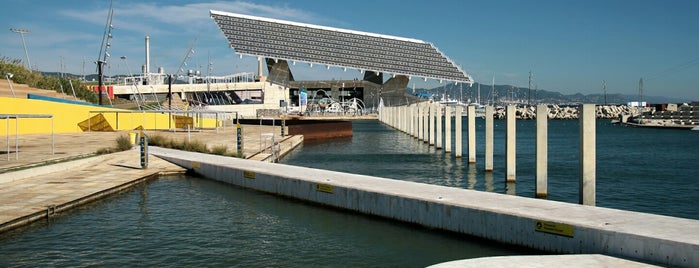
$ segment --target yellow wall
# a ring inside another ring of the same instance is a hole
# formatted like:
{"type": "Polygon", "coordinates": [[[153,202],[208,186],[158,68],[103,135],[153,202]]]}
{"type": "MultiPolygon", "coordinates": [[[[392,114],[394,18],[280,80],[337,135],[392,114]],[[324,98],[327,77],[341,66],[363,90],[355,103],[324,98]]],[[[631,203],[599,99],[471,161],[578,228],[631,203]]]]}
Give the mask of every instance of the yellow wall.
{"type": "MultiPolygon", "coordinates": [[[[170,120],[167,113],[149,113],[119,109],[62,103],[38,100],[0,97],[0,114],[50,114],[54,116],[53,127],[55,133],[74,133],[83,131],[77,124],[99,114],[89,111],[109,111],[102,114],[114,130],[131,130],[141,126],[146,129],[167,129],[175,127],[175,120],[170,120]],[[117,126],[117,115],[118,111],[118,129],[117,126]]],[[[19,134],[28,134],[51,133],[52,124],[51,119],[38,119],[0,119],[0,135],[15,134],[16,126],[19,134]],[[9,121],[9,131],[7,130],[9,121]],[[18,126],[14,124],[18,122],[18,126]]],[[[204,118],[200,121],[195,117],[193,121],[195,128],[212,128],[216,126],[216,120],[204,118]]]]}

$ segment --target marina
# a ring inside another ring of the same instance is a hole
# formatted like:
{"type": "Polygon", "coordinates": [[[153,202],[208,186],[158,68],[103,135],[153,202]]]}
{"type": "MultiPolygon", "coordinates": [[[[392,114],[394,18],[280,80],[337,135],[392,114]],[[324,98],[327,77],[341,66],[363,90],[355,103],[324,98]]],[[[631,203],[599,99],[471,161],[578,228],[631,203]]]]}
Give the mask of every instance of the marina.
{"type": "MultiPolygon", "coordinates": [[[[517,59],[518,67],[503,66],[491,55],[480,59],[462,55],[465,40],[443,43],[361,30],[377,27],[337,28],[317,14],[297,12],[290,5],[275,15],[265,3],[250,9],[239,9],[240,3],[184,4],[156,10],[194,14],[182,17],[189,27],[170,27],[197,34],[177,68],[165,71],[182,37],[168,36],[155,28],[145,28],[145,59],[140,71],[132,73],[123,50],[131,50],[144,35],[120,24],[131,15],[110,3],[92,83],[86,77],[84,55],[82,79],[73,79],[63,71],[63,54],[55,77],[31,65],[24,36],[32,31],[11,27],[22,39],[27,68],[20,60],[1,57],[0,68],[8,84],[0,86],[0,122],[5,121],[0,183],[0,266],[124,266],[143,265],[214,266],[323,266],[454,267],[548,266],[699,267],[699,207],[695,206],[699,183],[697,131],[699,102],[670,97],[671,88],[662,89],[667,98],[646,96],[662,84],[664,76],[697,65],[697,58],[661,72],[635,69],[636,73],[652,74],[638,80],[638,97],[615,94],[607,102],[607,79],[601,79],[603,94],[538,91],[540,81],[548,88],[585,87],[600,75],[558,64],[575,63],[558,54],[555,72],[522,50],[517,54],[498,53],[498,58],[517,59]],[[536,78],[529,68],[529,86],[517,86],[522,70],[497,74],[509,84],[495,85],[495,69],[522,69],[526,62],[537,68],[536,78]],[[225,48],[228,55],[208,57],[205,69],[195,51],[214,44],[225,48]],[[491,78],[492,84],[481,99],[481,86],[472,75],[491,78]],[[214,61],[225,62],[229,75],[212,74],[214,61]],[[126,74],[111,75],[113,66],[126,69],[126,74]],[[33,87],[62,92],[53,96],[33,87]],[[110,54],[122,54],[116,62],[110,54]],[[415,89],[416,82],[427,88],[415,89]]],[[[598,68],[613,77],[608,86],[617,88],[632,76],[598,68]]],[[[479,33],[481,42],[467,42],[475,48],[492,37],[477,29],[460,28],[479,33]]],[[[403,32],[438,40],[442,37],[419,29],[403,32]]],[[[386,8],[390,12],[405,13],[403,5],[386,8]]],[[[57,10],[56,16],[74,17],[76,13],[57,10]]],[[[557,53],[555,47],[542,46],[551,56],[557,53]]],[[[657,60],[640,66],[667,65],[657,60]]],[[[362,10],[369,20],[374,9],[362,10]]],[[[142,2],[144,11],[156,7],[142,2]]],[[[568,42],[565,48],[575,49],[575,42],[568,42]]],[[[171,23],[156,19],[151,24],[171,23]]]]}

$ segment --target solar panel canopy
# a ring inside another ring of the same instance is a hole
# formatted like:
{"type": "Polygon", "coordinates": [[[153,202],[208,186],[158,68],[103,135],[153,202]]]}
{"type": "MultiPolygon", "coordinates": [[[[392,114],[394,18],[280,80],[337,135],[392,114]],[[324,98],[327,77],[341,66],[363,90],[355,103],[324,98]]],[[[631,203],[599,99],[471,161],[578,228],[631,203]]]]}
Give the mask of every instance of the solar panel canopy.
{"type": "Polygon", "coordinates": [[[211,10],[210,15],[226,37],[231,47],[240,54],[298,62],[314,63],[373,72],[467,83],[473,83],[473,79],[430,43],[415,39],[349,30],[280,20],[211,10]]]}

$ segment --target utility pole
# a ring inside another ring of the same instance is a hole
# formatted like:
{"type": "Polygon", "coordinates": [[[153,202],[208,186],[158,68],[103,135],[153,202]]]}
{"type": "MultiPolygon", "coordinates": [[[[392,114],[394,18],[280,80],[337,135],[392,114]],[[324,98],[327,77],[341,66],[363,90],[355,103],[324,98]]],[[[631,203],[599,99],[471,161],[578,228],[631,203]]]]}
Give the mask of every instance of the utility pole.
{"type": "Polygon", "coordinates": [[[25,40],[24,38],[24,34],[30,33],[30,31],[25,29],[20,29],[10,28],[10,31],[17,33],[19,33],[21,37],[26,58],[28,68],[31,74],[32,71],[30,61],[28,56],[28,52],[26,46],[25,40]]]}

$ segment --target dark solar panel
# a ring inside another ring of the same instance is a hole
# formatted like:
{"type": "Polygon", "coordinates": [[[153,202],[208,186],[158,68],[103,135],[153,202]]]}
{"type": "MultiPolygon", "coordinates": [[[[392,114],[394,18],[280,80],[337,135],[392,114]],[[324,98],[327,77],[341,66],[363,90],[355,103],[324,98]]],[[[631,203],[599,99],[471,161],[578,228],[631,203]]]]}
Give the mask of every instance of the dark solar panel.
{"type": "Polygon", "coordinates": [[[432,44],[419,40],[306,24],[264,18],[211,10],[211,15],[228,40],[231,46],[237,53],[291,61],[314,63],[363,70],[425,78],[472,83],[472,79],[432,44]]]}

